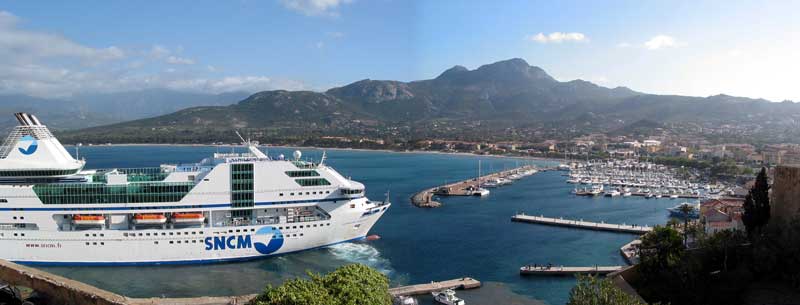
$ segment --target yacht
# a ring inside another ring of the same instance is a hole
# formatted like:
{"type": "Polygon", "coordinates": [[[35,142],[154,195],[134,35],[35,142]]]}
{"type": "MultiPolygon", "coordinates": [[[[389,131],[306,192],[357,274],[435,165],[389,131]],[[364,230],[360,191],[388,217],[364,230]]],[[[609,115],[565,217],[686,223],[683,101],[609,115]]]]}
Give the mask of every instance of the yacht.
{"type": "Polygon", "coordinates": [[[605,195],[607,197],[616,197],[621,195],[621,193],[617,190],[613,190],[609,192],[606,192],[605,195]]]}
{"type": "Polygon", "coordinates": [[[432,292],[433,297],[435,301],[442,304],[451,305],[465,305],[466,303],[455,295],[455,291],[451,289],[447,289],[445,290],[436,292],[432,292]]]}
{"type": "Polygon", "coordinates": [[[686,202],[667,209],[671,217],[684,218],[686,217],[691,218],[699,218],[700,210],[700,204],[694,204],[686,202]],[[687,215],[682,209],[689,206],[690,210],[687,215]]]}
{"type": "Polygon", "coordinates": [[[373,201],[366,198],[364,185],[345,177],[324,163],[326,155],[317,163],[302,160],[300,151],[294,152],[293,159],[271,158],[250,141],[242,140],[248,153],[216,153],[195,164],[166,164],[155,167],[103,169],[84,169],[86,162],[70,155],[52,133],[32,114],[16,113],[20,125],[12,130],[0,148],[0,259],[31,265],[128,265],[195,264],[249,260],[321,247],[365,238],[369,231],[390,206],[389,201],[373,201]]]}

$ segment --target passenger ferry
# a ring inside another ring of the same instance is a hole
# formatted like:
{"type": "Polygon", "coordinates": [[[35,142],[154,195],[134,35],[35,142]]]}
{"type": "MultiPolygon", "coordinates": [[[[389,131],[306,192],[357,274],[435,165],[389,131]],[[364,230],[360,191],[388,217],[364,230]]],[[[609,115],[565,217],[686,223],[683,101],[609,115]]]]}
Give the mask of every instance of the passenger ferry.
{"type": "Polygon", "coordinates": [[[370,201],[365,196],[364,185],[343,176],[324,163],[325,156],[317,163],[302,161],[300,152],[296,151],[292,159],[271,158],[248,141],[244,141],[250,153],[216,154],[195,164],[166,165],[150,168],[84,169],[85,161],[75,159],[33,114],[16,113],[20,125],[12,130],[0,149],[0,259],[33,265],[106,265],[191,264],[247,260],[311,249],[364,238],[371,228],[390,206],[388,201],[370,201]]]}

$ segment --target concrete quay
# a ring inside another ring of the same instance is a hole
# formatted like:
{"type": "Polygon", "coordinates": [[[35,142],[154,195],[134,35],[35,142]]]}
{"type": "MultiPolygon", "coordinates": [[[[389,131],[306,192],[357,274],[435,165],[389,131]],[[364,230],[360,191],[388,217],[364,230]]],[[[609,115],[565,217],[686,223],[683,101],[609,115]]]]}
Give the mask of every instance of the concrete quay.
{"type": "Polygon", "coordinates": [[[481,286],[481,282],[475,279],[467,277],[462,278],[438,282],[435,282],[399,287],[389,289],[389,293],[394,297],[401,296],[407,296],[427,294],[437,291],[448,289],[469,289],[478,288],[481,286]]]}
{"type": "Polygon", "coordinates": [[[622,270],[624,266],[601,266],[579,267],[551,266],[524,266],[520,268],[520,275],[563,275],[586,274],[592,274],[599,275],[608,274],[617,271],[622,270]]]}
{"type": "Polygon", "coordinates": [[[425,207],[429,208],[441,206],[441,203],[433,200],[433,195],[442,196],[472,196],[473,192],[468,190],[471,188],[476,188],[480,182],[484,182],[487,180],[507,176],[518,171],[524,171],[533,169],[542,170],[530,165],[524,166],[512,169],[484,175],[478,178],[473,178],[426,189],[415,194],[411,198],[411,203],[418,207],[425,207]]]}
{"type": "Polygon", "coordinates": [[[591,222],[580,220],[571,220],[560,218],[551,218],[540,216],[532,216],[523,214],[513,215],[511,220],[515,222],[522,222],[558,226],[584,229],[600,231],[607,231],[623,233],[639,234],[640,235],[652,231],[653,228],[648,226],[644,226],[621,224],[615,224],[591,222]]]}

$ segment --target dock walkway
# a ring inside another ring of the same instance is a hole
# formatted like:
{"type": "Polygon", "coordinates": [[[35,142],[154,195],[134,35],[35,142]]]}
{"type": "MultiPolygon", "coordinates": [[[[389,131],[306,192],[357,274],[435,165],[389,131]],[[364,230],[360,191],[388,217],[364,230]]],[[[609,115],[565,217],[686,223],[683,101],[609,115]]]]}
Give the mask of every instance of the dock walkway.
{"type": "Polygon", "coordinates": [[[648,226],[643,226],[623,224],[615,224],[591,222],[580,220],[572,220],[560,218],[551,218],[540,216],[532,216],[523,214],[513,215],[511,220],[517,222],[523,222],[557,226],[578,228],[592,230],[637,234],[644,234],[653,230],[653,228],[648,226]]]}
{"type": "Polygon", "coordinates": [[[606,274],[621,270],[625,266],[602,266],[580,267],[576,267],[554,266],[550,267],[542,266],[525,266],[520,268],[520,275],[562,275],[585,274],[593,274],[597,275],[606,274]]]}
{"type": "Polygon", "coordinates": [[[438,207],[442,204],[433,200],[433,195],[444,196],[471,196],[473,195],[472,191],[467,191],[471,187],[476,187],[479,181],[484,181],[495,178],[508,176],[512,173],[519,171],[524,171],[532,169],[536,169],[540,171],[545,171],[550,169],[537,169],[537,167],[530,165],[525,166],[484,175],[479,178],[471,178],[452,183],[426,189],[415,194],[411,198],[411,203],[418,207],[438,207]]]}
{"type": "Polygon", "coordinates": [[[481,282],[472,278],[466,277],[464,278],[456,279],[438,282],[433,282],[425,284],[421,284],[391,288],[390,287],[389,292],[393,297],[402,296],[408,296],[426,294],[447,289],[469,289],[478,288],[481,286],[481,282]]]}

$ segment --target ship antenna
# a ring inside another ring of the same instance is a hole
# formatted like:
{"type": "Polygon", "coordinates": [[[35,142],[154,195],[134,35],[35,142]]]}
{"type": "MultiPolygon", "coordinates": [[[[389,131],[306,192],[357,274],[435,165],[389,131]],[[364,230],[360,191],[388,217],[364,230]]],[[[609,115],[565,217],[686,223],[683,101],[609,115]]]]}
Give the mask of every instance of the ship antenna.
{"type": "Polygon", "coordinates": [[[318,167],[323,165],[326,159],[326,151],[323,151],[323,152],[322,156],[318,165],[318,167]]]}

